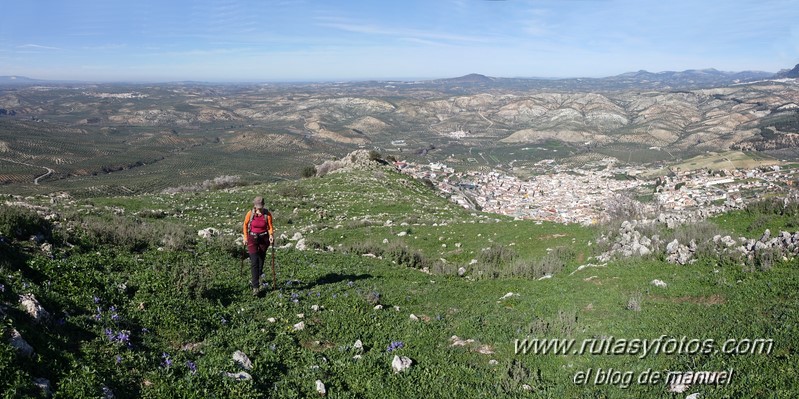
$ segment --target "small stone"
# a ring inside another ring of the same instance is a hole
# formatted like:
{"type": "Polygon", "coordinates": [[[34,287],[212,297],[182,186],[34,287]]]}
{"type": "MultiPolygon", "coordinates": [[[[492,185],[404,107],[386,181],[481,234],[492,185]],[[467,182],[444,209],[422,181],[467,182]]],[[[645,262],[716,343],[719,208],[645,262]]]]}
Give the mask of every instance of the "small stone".
{"type": "Polygon", "coordinates": [[[405,231],[403,231],[397,234],[398,237],[402,237],[407,235],[407,232],[405,231]]]}
{"type": "Polygon", "coordinates": [[[270,323],[275,323],[276,321],[277,320],[273,317],[271,317],[266,320],[270,323]]]}
{"type": "Polygon", "coordinates": [[[242,351],[238,350],[233,354],[233,359],[235,363],[236,363],[241,367],[246,370],[252,370],[252,363],[250,359],[242,351]]]}
{"type": "Polygon", "coordinates": [[[415,321],[419,321],[419,318],[414,314],[410,314],[409,318],[411,319],[409,320],[415,321]]]}
{"type": "Polygon", "coordinates": [[[230,378],[241,381],[252,380],[252,376],[248,373],[243,371],[241,371],[237,373],[224,372],[223,375],[230,378]]]}
{"type": "Polygon", "coordinates": [[[392,368],[395,373],[399,373],[404,371],[410,368],[413,362],[409,357],[395,355],[392,361],[392,368]]]}
{"type": "Polygon", "coordinates": [[[326,394],[326,389],[324,383],[320,380],[316,380],[315,383],[316,387],[316,391],[321,395],[319,396],[325,396],[326,394]]]}
{"type": "Polygon", "coordinates": [[[464,267],[460,267],[457,272],[460,277],[464,276],[466,273],[466,268],[464,267]]]}
{"type": "Polygon", "coordinates": [[[510,298],[515,295],[519,295],[511,292],[506,293],[504,296],[500,298],[500,300],[504,300],[510,298]]]}
{"type": "Polygon", "coordinates": [[[379,304],[374,306],[374,310],[382,310],[383,308],[383,306],[379,304]]]}
{"type": "Polygon", "coordinates": [[[498,361],[494,359],[490,359],[492,360],[489,360],[488,364],[491,365],[497,365],[498,363],[498,361]]]}
{"type": "Polygon", "coordinates": [[[667,283],[664,282],[664,281],[657,279],[653,280],[649,283],[657,287],[665,288],[667,287],[667,283]]]}
{"type": "Polygon", "coordinates": [[[37,322],[41,322],[49,318],[49,314],[40,304],[33,294],[26,294],[24,295],[20,295],[19,298],[20,303],[28,314],[37,322]]]}
{"type": "Polygon", "coordinates": [[[11,328],[9,344],[17,351],[17,353],[24,357],[29,357],[33,355],[34,351],[33,347],[27,342],[15,328],[11,328]]]}
{"type": "Polygon", "coordinates": [[[679,243],[677,239],[675,239],[668,244],[667,245],[666,250],[667,254],[673,254],[677,252],[679,247],[679,243]]]}
{"type": "Polygon", "coordinates": [[[314,311],[318,311],[320,310],[320,306],[315,304],[311,306],[311,309],[314,311]]]}
{"type": "Polygon", "coordinates": [[[44,378],[34,378],[33,383],[40,391],[45,397],[51,397],[52,395],[51,384],[49,380],[44,378]]]}
{"type": "Polygon", "coordinates": [[[302,322],[297,323],[293,325],[293,330],[296,331],[300,331],[304,330],[305,326],[305,323],[301,321],[302,322]]]}
{"type": "Polygon", "coordinates": [[[359,338],[358,341],[357,339],[353,345],[353,348],[359,351],[361,351],[364,349],[362,341],[359,338]]]}

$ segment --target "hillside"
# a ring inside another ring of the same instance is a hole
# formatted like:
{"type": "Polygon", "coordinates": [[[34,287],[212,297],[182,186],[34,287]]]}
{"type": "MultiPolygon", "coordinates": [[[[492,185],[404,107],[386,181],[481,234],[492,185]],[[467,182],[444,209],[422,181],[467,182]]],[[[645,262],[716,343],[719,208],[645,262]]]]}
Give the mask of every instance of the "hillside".
{"type": "Polygon", "coordinates": [[[799,129],[799,90],[792,79],[731,83],[691,88],[663,85],[653,88],[641,82],[668,77],[693,81],[699,76],[728,76],[723,71],[703,70],[654,74],[643,72],[601,80],[610,87],[599,90],[568,85],[544,88],[530,87],[522,81],[470,75],[452,80],[420,82],[372,82],[308,84],[224,85],[181,83],[157,85],[110,84],[13,86],[0,89],[0,192],[32,194],[65,191],[84,196],[148,193],[231,174],[253,183],[297,178],[302,167],[342,156],[357,148],[373,149],[396,158],[423,163],[444,161],[460,169],[500,168],[512,172],[548,158],[578,164],[590,159],[613,157],[621,161],[660,165],[674,163],[705,153],[738,150],[758,153],[783,160],[796,160],[799,129]],[[638,82],[614,86],[613,79],[638,82]]]}
{"type": "MultiPolygon", "coordinates": [[[[700,393],[705,397],[792,397],[798,393],[795,384],[799,279],[795,259],[752,262],[698,255],[695,264],[667,264],[664,253],[600,263],[593,258],[609,247],[600,239],[616,229],[599,231],[572,225],[527,222],[462,210],[431,191],[422,183],[380,167],[344,170],[321,177],[200,192],[81,199],[62,195],[7,198],[0,215],[3,257],[0,261],[0,311],[4,328],[0,349],[0,391],[11,396],[44,396],[39,384],[60,397],[315,397],[321,382],[328,397],[421,397],[677,397],[666,382],[634,381],[649,370],[731,371],[727,384],[689,384],[683,394],[700,393]],[[247,286],[247,268],[236,245],[244,212],[254,195],[264,195],[276,221],[279,237],[275,251],[278,289],[253,298],[247,286]],[[664,339],[724,342],[731,338],[772,340],[770,349],[760,354],[701,353],[697,351],[612,355],[611,339],[652,340],[664,339]],[[595,343],[590,354],[517,354],[517,339],[566,338],[595,343]],[[409,358],[411,367],[399,374],[391,369],[396,356],[409,358]],[[621,372],[610,384],[597,376],[612,370],[621,372]],[[22,209],[20,204],[40,210],[43,216],[22,209]],[[591,372],[589,383],[574,381],[591,372]],[[30,347],[11,348],[23,339],[30,347]]],[[[668,241],[726,230],[759,236],[763,228],[786,229],[795,225],[799,211],[772,217],[765,211],[725,215],[713,221],[714,226],[660,231],[668,241]]]]}

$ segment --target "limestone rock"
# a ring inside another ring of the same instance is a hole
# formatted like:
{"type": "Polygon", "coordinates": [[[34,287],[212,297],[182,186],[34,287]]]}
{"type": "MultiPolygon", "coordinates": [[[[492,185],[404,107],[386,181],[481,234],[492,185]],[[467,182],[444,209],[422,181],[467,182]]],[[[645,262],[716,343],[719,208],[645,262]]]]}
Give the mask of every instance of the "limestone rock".
{"type": "Polygon", "coordinates": [[[34,351],[33,347],[27,342],[15,328],[11,328],[9,344],[16,350],[18,354],[24,357],[30,357],[33,355],[34,351]]]}
{"type": "Polygon", "coordinates": [[[315,382],[316,390],[320,395],[321,396],[325,396],[326,394],[326,389],[324,383],[320,380],[316,380],[315,382]]]}
{"type": "Polygon", "coordinates": [[[49,319],[49,314],[40,304],[33,294],[19,295],[19,300],[25,311],[37,322],[42,322],[49,319]]]}
{"type": "Polygon", "coordinates": [[[252,370],[252,363],[248,356],[238,349],[233,355],[234,362],[244,369],[247,370],[252,370]]]}
{"type": "Polygon", "coordinates": [[[665,288],[667,287],[667,283],[664,282],[664,281],[657,279],[653,280],[652,280],[650,284],[655,286],[658,287],[665,288]]]}
{"type": "Polygon", "coordinates": [[[252,380],[252,376],[248,373],[243,371],[241,371],[237,373],[224,372],[223,375],[230,378],[241,381],[252,380]]]}
{"type": "Polygon", "coordinates": [[[409,357],[395,355],[392,361],[392,368],[395,373],[399,373],[409,369],[413,362],[409,357]]]}

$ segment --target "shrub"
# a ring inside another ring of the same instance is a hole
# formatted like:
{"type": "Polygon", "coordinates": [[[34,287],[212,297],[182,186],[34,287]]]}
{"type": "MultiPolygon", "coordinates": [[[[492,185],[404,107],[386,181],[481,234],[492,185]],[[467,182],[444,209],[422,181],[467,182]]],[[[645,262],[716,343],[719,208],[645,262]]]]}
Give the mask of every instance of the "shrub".
{"type": "Polygon", "coordinates": [[[645,208],[643,204],[632,197],[633,196],[622,194],[615,194],[605,203],[607,218],[611,221],[621,221],[626,220],[628,221],[640,219],[644,216],[645,208]]]}
{"type": "Polygon", "coordinates": [[[411,251],[407,246],[396,244],[389,247],[386,251],[386,256],[391,260],[395,262],[399,265],[417,269],[420,269],[427,266],[428,262],[422,254],[418,251],[411,251]]]}
{"type": "Polygon", "coordinates": [[[161,192],[167,194],[172,194],[184,192],[195,192],[217,190],[244,185],[241,181],[240,176],[234,175],[235,176],[226,175],[224,176],[220,176],[213,179],[206,180],[201,183],[191,185],[167,188],[161,192]]]}
{"type": "Polygon", "coordinates": [[[20,239],[25,239],[32,235],[42,234],[46,236],[50,235],[52,227],[50,223],[40,216],[33,210],[23,207],[18,206],[0,205],[0,235],[20,239]]]}
{"type": "Polygon", "coordinates": [[[301,176],[304,178],[308,178],[316,176],[317,172],[316,166],[312,165],[308,165],[310,166],[307,166],[302,169],[301,176]]]}
{"type": "Polygon", "coordinates": [[[492,244],[492,246],[482,251],[478,256],[478,262],[486,266],[487,266],[499,269],[504,264],[510,263],[512,261],[517,258],[517,253],[511,249],[499,244],[492,244]]]}
{"type": "Polygon", "coordinates": [[[628,303],[627,301],[626,309],[629,310],[639,312],[641,311],[642,295],[640,292],[636,292],[628,298],[628,303]]]}
{"type": "Polygon", "coordinates": [[[343,168],[343,163],[336,161],[326,161],[316,168],[316,176],[321,177],[331,172],[343,168]]]}
{"type": "Polygon", "coordinates": [[[277,193],[282,196],[288,198],[300,198],[305,197],[307,193],[305,189],[299,185],[293,184],[286,184],[278,187],[277,189],[277,193]]]}
{"type": "Polygon", "coordinates": [[[88,247],[98,247],[104,245],[110,245],[129,251],[140,252],[150,247],[163,247],[170,250],[183,250],[193,247],[197,236],[190,228],[173,223],[147,223],[137,219],[113,215],[109,217],[86,216],[76,217],[70,222],[67,231],[67,238],[88,247]]]}

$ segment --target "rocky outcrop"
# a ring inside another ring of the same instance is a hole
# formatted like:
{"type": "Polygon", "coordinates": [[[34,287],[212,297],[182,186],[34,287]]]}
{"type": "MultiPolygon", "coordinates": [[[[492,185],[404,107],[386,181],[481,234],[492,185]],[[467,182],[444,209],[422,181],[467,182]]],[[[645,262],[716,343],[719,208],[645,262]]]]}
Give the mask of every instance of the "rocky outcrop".
{"type": "MultiPolygon", "coordinates": [[[[631,257],[663,254],[667,262],[674,264],[687,265],[695,262],[700,244],[706,249],[705,255],[716,256],[739,261],[743,263],[763,265],[778,260],[787,259],[799,255],[799,232],[792,232],[782,231],[774,236],[767,228],[758,240],[739,236],[737,240],[730,236],[717,235],[699,242],[695,239],[682,243],[676,238],[665,244],[657,234],[648,237],[640,232],[637,228],[650,225],[655,222],[624,221],[614,239],[610,249],[597,256],[596,259],[602,262],[606,262],[615,258],[627,258],[631,257]]],[[[611,238],[603,237],[599,241],[608,240],[611,238]]]]}

